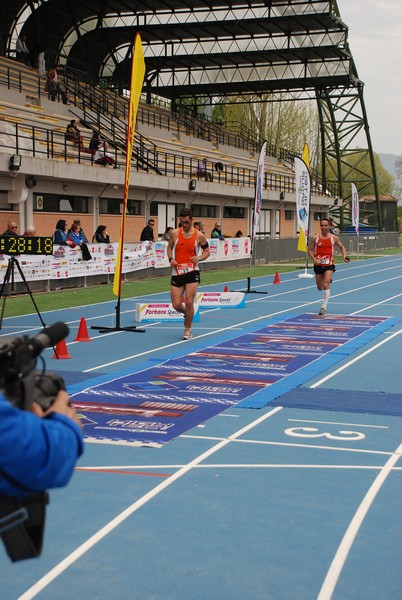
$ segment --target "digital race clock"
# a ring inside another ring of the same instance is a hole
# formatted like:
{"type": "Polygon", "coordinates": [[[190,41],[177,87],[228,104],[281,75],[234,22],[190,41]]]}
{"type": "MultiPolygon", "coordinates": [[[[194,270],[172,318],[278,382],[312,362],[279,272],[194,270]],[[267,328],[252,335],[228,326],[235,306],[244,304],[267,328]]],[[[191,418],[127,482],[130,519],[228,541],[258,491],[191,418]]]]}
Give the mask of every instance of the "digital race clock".
{"type": "Polygon", "coordinates": [[[52,237],[22,236],[19,237],[15,236],[0,236],[0,254],[15,255],[27,254],[32,255],[51,255],[53,252],[53,242],[52,237]]]}

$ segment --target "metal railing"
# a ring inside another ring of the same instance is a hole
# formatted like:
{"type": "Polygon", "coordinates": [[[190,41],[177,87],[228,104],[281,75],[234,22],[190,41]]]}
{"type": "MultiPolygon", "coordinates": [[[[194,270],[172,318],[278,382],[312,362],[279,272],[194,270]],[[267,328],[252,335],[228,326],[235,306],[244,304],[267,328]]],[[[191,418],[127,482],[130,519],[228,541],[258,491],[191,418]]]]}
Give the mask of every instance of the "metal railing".
{"type": "MultiPolygon", "coordinates": [[[[61,160],[90,166],[94,163],[93,153],[66,139],[64,133],[43,127],[29,124],[2,120],[0,115],[0,123],[4,124],[0,138],[0,152],[7,153],[17,153],[32,156],[36,158],[61,160]]],[[[215,170],[215,161],[207,160],[205,172],[199,174],[199,161],[197,157],[159,151],[145,147],[136,146],[136,154],[142,154],[142,162],[136,157],[131,163],[133,169],[139,172],[149,172],[156,171],[165,176],[211,182],[228,185],[250,187],[255,187],[256,170],[229,164],[222,165],[223,170],[215,170]]],[[[294,192],[294,180],[292,176],[264,173],[264,189],[294,192]]],[[[114,151],[116,163],[120,163],[126,158],[115,146],[114,151]]]]}

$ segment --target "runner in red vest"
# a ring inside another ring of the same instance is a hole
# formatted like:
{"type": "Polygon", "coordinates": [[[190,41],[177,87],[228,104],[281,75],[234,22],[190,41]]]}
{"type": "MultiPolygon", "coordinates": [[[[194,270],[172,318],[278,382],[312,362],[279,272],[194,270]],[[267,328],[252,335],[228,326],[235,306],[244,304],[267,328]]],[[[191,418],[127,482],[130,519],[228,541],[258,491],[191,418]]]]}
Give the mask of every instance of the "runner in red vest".
{"type": "Polygon", "coordinates": [[[167,256],[172,268],[171,289],[171,301],[174,309],[184,314],[184,333],[183,340],[189,340],[193,337],[191,329],[194,313],[194,301],[200,279],[199,262],[208,258],[210,254],[209,244],[204,233],[193,228],[193,218],[190,209],[185,208],[180,211],[180,228],[171,231],[167,249],[167,256]],[[185,303],[183,303],[183,296],[185,292],[185,303]],[[198,255],[201,247],[202,253],[198,255]]]}
{"type": "Polygon", "coordinates": [[[330,285],[332,281],[332,275],[335,270],[334,257],[334,246],[336,245],[340,250],[345,262],[350,262],[350,260],[346,255],[346,249],[336,235],[330,233],[330,220],[324,217],[320,222],[321,233],[314,236],[309,245],[308,250],[309,255],[314,263],[314,270],[316,277],[317,290],[324,290],[323,302],[318,315],[325,316],[327,305],[330,295],[330,285]]]}

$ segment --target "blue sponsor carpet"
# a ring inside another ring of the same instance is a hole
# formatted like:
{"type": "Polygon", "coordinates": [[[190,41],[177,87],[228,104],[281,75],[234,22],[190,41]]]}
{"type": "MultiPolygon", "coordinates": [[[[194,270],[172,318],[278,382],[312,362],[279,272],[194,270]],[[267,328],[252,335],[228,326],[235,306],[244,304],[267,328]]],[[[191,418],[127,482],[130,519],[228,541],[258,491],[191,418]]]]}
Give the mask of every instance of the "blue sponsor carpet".
{"type": "Polygon", "coordinates": [[[383,317],[370,317],[338,315],[323,318],[312,314],[301,314],[282,321],[271,321],[266,327],[165,362],[139,372],[118,374],[111,380],[109,375],[90,382],[87,388],[72,395],[72,402],[82,417],[86,438],[93,442],[151,446],[158,447],[234,405],[250,408],[260,408],[309,380],[395,324],[396,320],[383,317]]]}

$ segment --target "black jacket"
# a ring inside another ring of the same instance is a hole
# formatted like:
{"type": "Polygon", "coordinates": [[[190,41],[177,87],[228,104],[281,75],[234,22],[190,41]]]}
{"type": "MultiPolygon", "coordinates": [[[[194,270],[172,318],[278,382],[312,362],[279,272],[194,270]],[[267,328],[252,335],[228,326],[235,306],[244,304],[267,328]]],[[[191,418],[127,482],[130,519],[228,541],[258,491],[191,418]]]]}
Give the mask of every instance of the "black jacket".
{"type": "Polygon", "coordinates": [[[153,229],[148,225],[141,231],[140,241],[154,241],[154,236],[153,229]]]}

